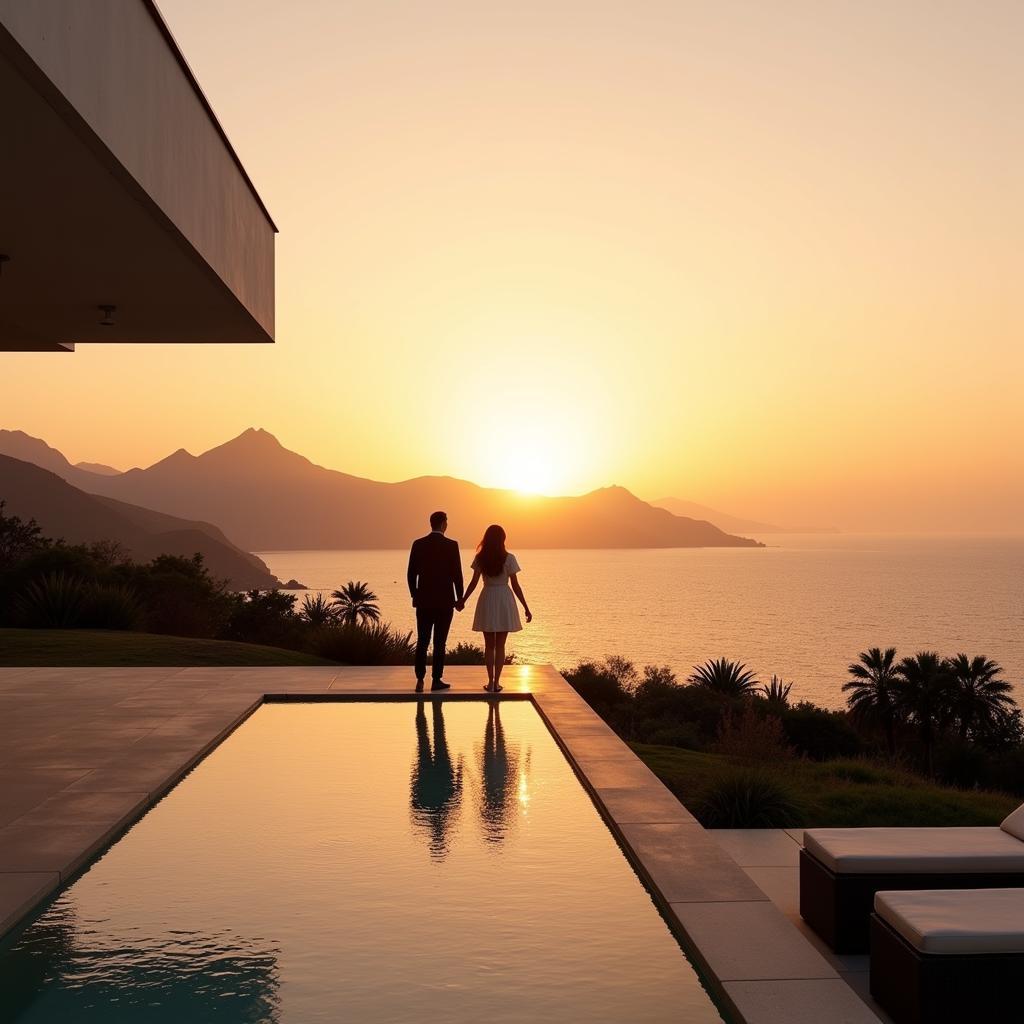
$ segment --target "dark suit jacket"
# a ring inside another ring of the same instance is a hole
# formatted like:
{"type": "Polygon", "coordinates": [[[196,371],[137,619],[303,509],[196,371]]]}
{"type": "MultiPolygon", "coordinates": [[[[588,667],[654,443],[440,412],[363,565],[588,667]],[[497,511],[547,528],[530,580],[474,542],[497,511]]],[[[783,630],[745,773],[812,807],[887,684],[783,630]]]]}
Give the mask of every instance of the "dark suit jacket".
{"type": "Polygon", "coordinates": [[[464,582],[459,549],[456,541],[448,539],[441,534],[433,532],[414,541],[411,548],[407,576],[409,588],[414,604],[417,608],[432,609],[450,609],[463,598],[464,582]]]}

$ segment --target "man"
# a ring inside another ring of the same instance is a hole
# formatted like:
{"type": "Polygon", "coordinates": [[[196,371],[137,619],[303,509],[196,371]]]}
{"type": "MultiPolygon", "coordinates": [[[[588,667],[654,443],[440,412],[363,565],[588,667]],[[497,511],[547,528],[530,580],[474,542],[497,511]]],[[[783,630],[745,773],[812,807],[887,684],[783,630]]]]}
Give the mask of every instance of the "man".
{"type": "Polygon", "coordinates": [[[431,533],[414,541],[411,547],[407,577],[417,622],[417,643],[415,659],[416,692],[422,691],[426,672],[427,651],[433,635],[432,690],[444,690],[451,687],[443,681],[446,642],[455,607],[463,608],[464,582],[458,543],[444,537],[448,523],[446,513],[438,510],[430,516],[431,533]]]}

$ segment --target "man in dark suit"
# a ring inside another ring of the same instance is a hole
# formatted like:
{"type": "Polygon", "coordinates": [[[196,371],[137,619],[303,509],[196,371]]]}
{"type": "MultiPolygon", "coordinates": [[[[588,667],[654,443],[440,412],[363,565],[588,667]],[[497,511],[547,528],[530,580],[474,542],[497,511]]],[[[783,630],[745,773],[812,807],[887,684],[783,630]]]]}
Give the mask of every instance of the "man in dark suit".
{"type": "Polygon", "coordinates": [[[426,672],[427,652],[433,633],[432,690],[442,690],[450,688],[443,680],[446,641],[456,606],[461,612],[463,605],[464,582],[458,543],[444,537],[448,525],[446,513],[439,511],[430,516],[431,533],[414,541],[411,547],[407,577],[417,622],[417,645],[415,659],[416,691],[422,691],[426,672]]]}

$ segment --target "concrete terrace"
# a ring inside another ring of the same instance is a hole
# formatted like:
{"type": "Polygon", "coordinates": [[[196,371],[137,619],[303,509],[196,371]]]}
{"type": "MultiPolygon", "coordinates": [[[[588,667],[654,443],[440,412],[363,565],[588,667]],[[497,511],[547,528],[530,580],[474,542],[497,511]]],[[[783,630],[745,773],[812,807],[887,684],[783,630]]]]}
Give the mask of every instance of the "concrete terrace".
{"type": "MultiPolygon", "coordinates": [[[[0,935],[12,930],[122,833],[265,700],[407,699],[414,697],[407,668],[276,667],[272,668],[0,668],[0,935]]],[[[714,994],[733,1019],[751,1024],[877,1024],[879,1017],[858,994],[866,989],[866,964],[832,958],[793,917],[799,832],[707,832],[551,666],[521,666],[505,669],[503,698],[532,700],[714,994]]],[[[452,667],[446,675],[455,689],[436,700],[482,699],[480,668],[452,667]]]]}

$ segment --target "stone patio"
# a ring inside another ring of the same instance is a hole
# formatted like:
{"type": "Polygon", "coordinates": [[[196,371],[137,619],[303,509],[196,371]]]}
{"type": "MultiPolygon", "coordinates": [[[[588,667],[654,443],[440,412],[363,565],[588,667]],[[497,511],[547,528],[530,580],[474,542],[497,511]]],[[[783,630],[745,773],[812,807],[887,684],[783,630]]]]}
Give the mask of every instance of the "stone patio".
{"type": "MultiPolygon", "coordinates": [[[[265,700],[400,700],[414,697],[407,668],[290,667],[286,668],[0,668],[0,934],[14,928],[125,830],[265,700]]],[[[866,978],[864,964],[831,956],[794,917],[797,834],[706,831],[552,667],[520,665],[505,669],[503,699],[532,700],[714,995],[733,1020],[753,1024],[877,1024],[879,1017],[860,997],[866,978]]],[[[453,667],[446,674],[454,689],[434,700],[482,699],[480,668],[453,667]]]]}

